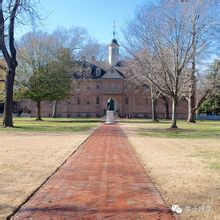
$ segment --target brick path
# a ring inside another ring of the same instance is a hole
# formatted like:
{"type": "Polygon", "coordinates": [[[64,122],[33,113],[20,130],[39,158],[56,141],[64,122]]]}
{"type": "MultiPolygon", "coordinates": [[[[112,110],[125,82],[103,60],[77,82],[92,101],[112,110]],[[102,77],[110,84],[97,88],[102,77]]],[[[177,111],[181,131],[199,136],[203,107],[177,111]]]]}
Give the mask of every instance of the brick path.
{"type": "Polygon", "coordinates": [[[175,219],[166,206],[144,170],[143,166],[139,163],[125,135],[117,125],[103,125],[95,131],[91,137],[85,142],[75,154],[70,157],[67,161],[40,189],[16,214],[12,219],[31,219],[35,220],[46,219],[84,219],[86,220],[117,219],[121,220],[126,219],[133,219],[137,220],[142,219],[152,220],[159,219],[166,220],[175,219]]]}

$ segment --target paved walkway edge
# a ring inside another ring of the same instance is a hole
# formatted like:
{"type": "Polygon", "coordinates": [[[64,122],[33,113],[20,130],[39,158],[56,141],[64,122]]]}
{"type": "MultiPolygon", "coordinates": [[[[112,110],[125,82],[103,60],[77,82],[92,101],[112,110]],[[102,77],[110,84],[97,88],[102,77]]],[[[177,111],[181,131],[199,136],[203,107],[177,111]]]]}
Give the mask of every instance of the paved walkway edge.
{"type": "MultiPolygon", "coordinates": [[[[131,148],[140,164],[142,165],[144,169],[146,174],[149,178],[151,182],[155,188],[157,192],[161,198],[168,209],[170,209],[169,206],[166,201],[164,197],[161,193],[161,192],[158,187],[157,183],[153,176],[150,174],[149,170],[145,164],[144,163],[140,155],[135,148],[134,145],[128,137],[121,127],[120,127],[124,134],[127,138],[129,145],[130,143],[131,148]]],[[[175,214],[174,216],[176,217],[175,214]]]]}
{"type": "Polygon", "coordinates": [[[106,218],[113,220],[119,219],[166,220],[173,220],[177,218],[170,210],[152,178],[148,173],[148,169],[144,165],[139,155],[133,145],[119,125],[105,125],[103,124],[91,132],[91,133],[45,181],[7,218],[19,220],[24,219],[76,219],[101,220],[106,218]]]}
{"type": "Polygon", "coordinates": [[[37,192],[55,175],[53,174],[56,174],[68,161],[80,148],[84,146],[85,142],[92,136],[101,125],[100,125],[92,131],[89,135],[75,150],[65,159],[63,163],[52,172],[50,176],[47,177],[45,181],[30,194],[14,211],[8,216],[7,216],[6,220],[9,220],[17,214],[23,207],[24,206],[28,203],[37,192]]]}

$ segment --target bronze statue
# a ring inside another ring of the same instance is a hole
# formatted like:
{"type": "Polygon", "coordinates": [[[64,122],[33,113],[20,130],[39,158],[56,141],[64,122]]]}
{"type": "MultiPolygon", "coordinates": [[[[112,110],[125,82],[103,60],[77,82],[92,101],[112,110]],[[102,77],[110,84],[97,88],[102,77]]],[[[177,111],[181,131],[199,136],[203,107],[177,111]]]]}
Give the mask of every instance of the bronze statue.
{"type": "Polygon", "coordinates": [[[114,111],[114,100],[110,97],[107,103],[107,110],[110,111],[114,111]]]}

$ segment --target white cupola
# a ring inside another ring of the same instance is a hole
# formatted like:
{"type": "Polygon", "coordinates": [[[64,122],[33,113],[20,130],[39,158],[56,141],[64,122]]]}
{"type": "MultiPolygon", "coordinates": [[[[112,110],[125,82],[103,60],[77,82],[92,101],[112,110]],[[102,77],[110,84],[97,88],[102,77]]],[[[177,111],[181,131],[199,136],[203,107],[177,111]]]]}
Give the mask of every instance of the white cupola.
{"type": "Polygon", "coordinates": [[[117,41],[115,37],[115,22],[114,20],[113,31],[113,38],[110,44],[109,45],[109,61],[110,65],[114,66],[115,65],[119,62],[119,48],[120,46],[117,41]]]}

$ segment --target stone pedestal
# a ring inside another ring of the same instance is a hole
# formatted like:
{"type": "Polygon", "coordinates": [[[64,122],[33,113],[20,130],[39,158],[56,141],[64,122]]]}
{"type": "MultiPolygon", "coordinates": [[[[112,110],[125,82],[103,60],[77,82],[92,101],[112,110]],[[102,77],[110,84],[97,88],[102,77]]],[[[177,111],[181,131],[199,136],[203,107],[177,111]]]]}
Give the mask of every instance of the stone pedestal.
{"type": "Polygon", "coordinates": [[[104,123],[109,124],[113,124],[114,122],[114,111],[107,111],[106,116],[106,122],[104,123]]]}

